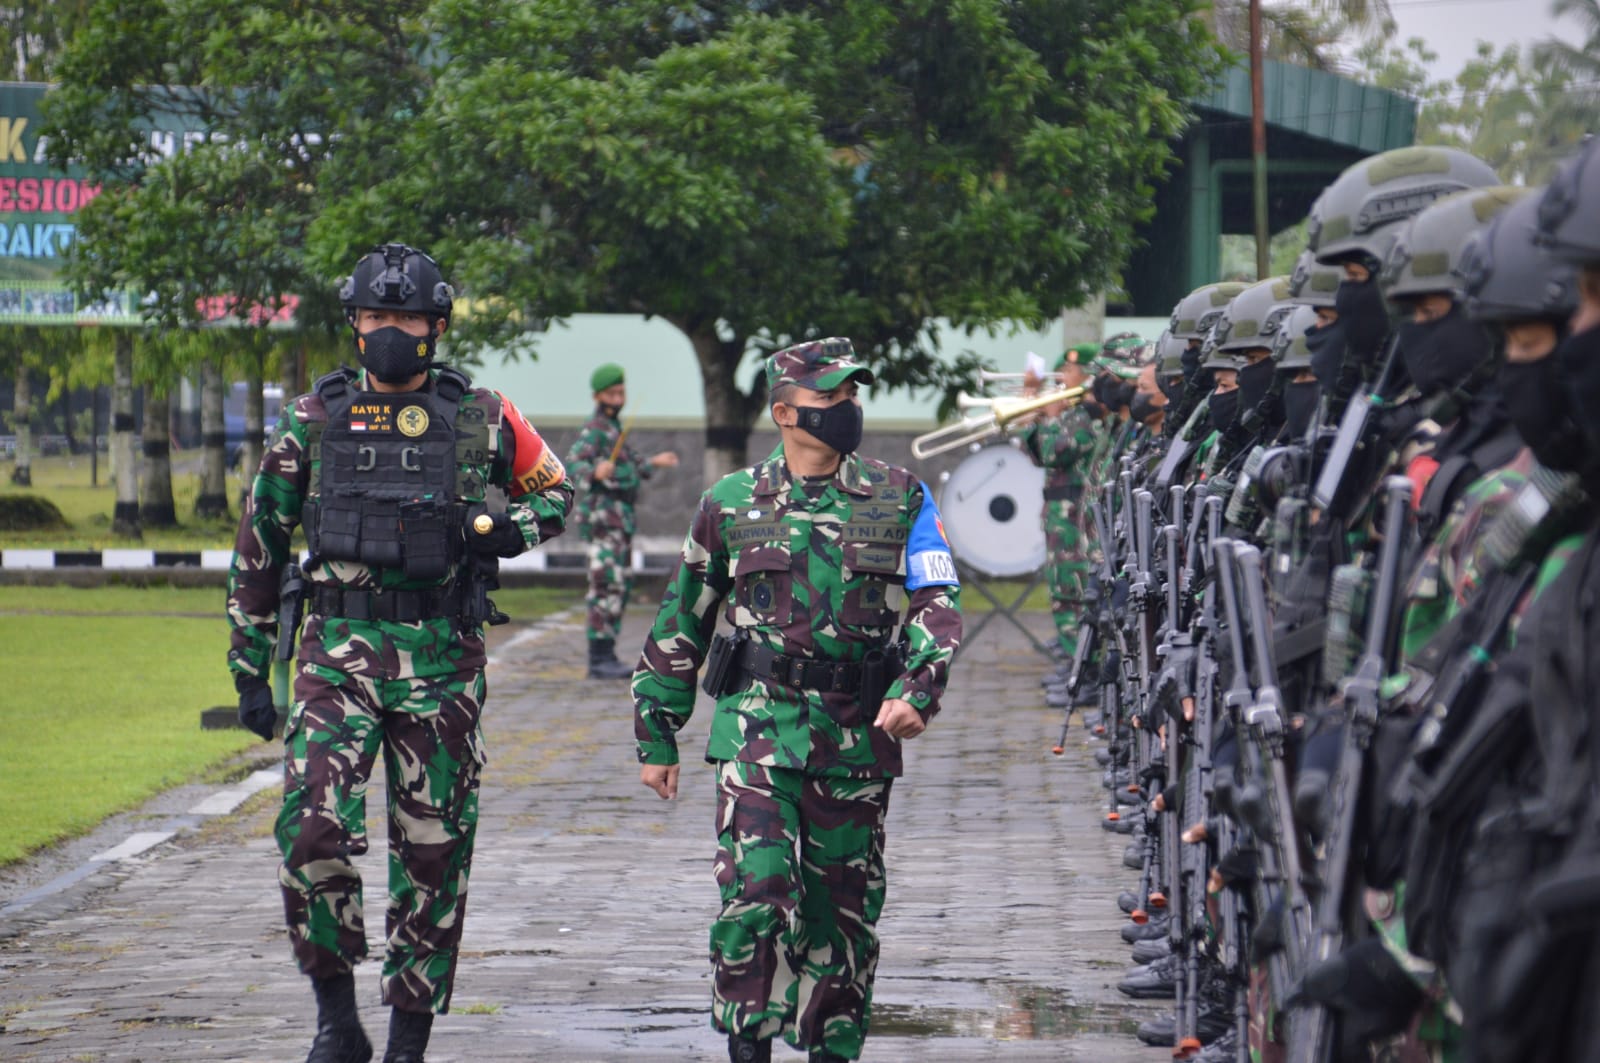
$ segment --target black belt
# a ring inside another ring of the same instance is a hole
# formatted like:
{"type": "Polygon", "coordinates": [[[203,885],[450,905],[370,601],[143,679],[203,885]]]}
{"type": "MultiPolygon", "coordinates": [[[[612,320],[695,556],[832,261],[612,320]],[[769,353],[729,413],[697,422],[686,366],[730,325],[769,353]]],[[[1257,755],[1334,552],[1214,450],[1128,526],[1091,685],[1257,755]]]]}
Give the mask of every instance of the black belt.
{"type": "Polygon", "coordinates": [[[418,590],[383,590],[363,588],[355,589],[323,585],[316,586],[311,596],[311,612],[322,616],[365,621],[369,620],[415,622],[438,618],[455,618],[462,613],[463,596],[458,583],[441,587],[418,590]]]}
{"type": "Polygon", "coordinates": [[[861,688],[861,662],[838,662],[783,655],[753,642],[745,642],[738,652],[734,663],[756,678],[773,682],[794,689],[813,690],[822,693],[855,693],[861,688]]]}
{"type": "Polygon", "coordinates": [[[1081,498],[1083,491],[1082,485],[1060,485],[1053,487],[1045,487],[1043,494],[1045,501],[1076,501],[1081,498]]]}

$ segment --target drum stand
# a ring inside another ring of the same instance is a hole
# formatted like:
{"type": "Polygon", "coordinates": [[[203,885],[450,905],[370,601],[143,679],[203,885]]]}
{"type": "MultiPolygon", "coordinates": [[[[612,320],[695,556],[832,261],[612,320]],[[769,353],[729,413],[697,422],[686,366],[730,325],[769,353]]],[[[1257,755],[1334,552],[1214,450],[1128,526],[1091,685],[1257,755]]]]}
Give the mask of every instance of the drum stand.
{"type": "Polygon", "coordinates": [[[1056,660],[1052,649],[1039,640],[1016,615],[1025,600],[1044,581],[1046,569],[1043,565],[1031,574],[1026,585],[1008,606],[989,588],[981,574],[958,560],[957,565],[962,587],[976,589],[992,606],[974,626],[964,632],[963,644],[973,643],[992,619],[1001,615],[1021,632],[1033,647],[1042,655],[1051,660],[1056,660]]]}

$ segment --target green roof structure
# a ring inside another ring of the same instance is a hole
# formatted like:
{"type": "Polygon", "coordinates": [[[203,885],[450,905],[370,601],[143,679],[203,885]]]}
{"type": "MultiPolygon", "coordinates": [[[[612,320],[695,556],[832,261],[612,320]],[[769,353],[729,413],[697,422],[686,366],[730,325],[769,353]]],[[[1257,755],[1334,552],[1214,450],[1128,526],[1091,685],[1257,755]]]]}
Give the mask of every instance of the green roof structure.
{"type": "MultiPolygon", "coordinates": [[[[1156,214],[1143,233],[1146,244],[1131,260],[1124,280],[1136,314],[1161,316],[1193,288],[1219,279],[1222,234],[1253,234],[1250,83],[1248,69],[1242,65],[1230,68],[1207,96],[1192,102],[1198,117],[1185,133],[1178,154],[1182,161],[1156,193],[1156,214]]],[[[1269,228],[1275,233],[1302,220],[1322,188],[1348,166],[1372,154],[1410,145],[1415,138],[1417,104],[1406,96],[1318,70],[1267,59],[1263,69],[1267,131],[1269,228]]]]}

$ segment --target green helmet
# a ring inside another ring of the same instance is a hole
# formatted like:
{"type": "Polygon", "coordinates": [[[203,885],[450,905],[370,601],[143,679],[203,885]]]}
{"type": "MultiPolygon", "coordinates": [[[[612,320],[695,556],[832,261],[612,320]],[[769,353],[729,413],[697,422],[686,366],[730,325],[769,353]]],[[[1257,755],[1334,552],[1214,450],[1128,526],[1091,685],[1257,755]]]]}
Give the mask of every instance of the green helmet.
{"type": "Polygon", "coordinates": [[[1277,277],[1258,282],[1248,287],[1229,303],[1220,319],[1214,325],[1211,339],[1219,352],[1241,352],[1253,348],[1270,348],[1279,323],[1292,307],[1289,294],[1290,282],[1288,277],[1277,277]]]}
{"type": "Polygon", "coordinates": [[[1468,239],[1508,205],[1528,195],[1529,189],[1509,186],[1494,186],[1451,194],[1439,200],[1418,213],[1402,227],[1386,260],[1379,282],[1387,298],[1398,301],[1434,293],[1445,294],[1456,300],[1463,298],[1462,252],[1468,239]]]}
{"type": "Polygon", "coordinates": [[[1233,282],[1224,282],[1206,285],[1196,289],[1183,298],[1175,307],[1172,314],[1169,330],[1174,337],[1185,340],[1205,338],[1208,331],[1231,299],[1243,291],[1246,285],[1233,282]]]}
{"type": "Polygon", "coordinates": [[[1319,263],[1332,266],[1363,259],[1378,265],[1384,261],[1402,223],[1438,199],[1457,191],[1499,184],[1499,179],[1487,163],[1454,148],[1417,146],[1390,150],[1352,165],[1324,190],[1311,215],[1309,243],[1319,263]]]}
{"type": "Polygon", "coordinates": [[[1305,338],[1307,331],[1318,323],[1314,307],[1299,304],[1284,318],[1274,337],[1273,358],[1280,370],[1296,370],[1309,368],[1311,364],[1311,352],[1305,338]]]}
{"type": "Polygon", "coordinates": [[[1337,289],[1343,278],[1343,270],[1336,266],[1325,266],[1318,263],[1314,251],[1308,249],[1300,255],[1290,276],[1290,301],[1300,305],[1333,308],[1337,289]]]}

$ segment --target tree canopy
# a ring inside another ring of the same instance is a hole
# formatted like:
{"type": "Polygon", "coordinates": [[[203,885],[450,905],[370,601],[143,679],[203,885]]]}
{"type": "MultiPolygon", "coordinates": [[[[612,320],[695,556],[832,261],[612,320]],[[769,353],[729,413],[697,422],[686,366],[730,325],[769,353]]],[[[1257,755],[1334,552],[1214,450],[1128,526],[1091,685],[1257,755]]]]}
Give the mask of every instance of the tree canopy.
{"type": "Polygon", "coordinates": [[[514,344],[535,323],[584,311],[659,314],[692,339],[706,385],[712,443],[737,458],[763,395],[737,383],[747,358],[784,341],[849,334],[890,385],[950,383],[929,323],[940,316],[967,330],[1012,321],[1038,326],[1116,281],[1195,96],[1222,60],[1193,0],[851,0],[823,5],[786,0],[668,6],[624,0],[597,8],[586,0],[224,3],[220,0],[98,0],[58,65],[50,151],[116,183],[82,211],[72,275],[86,290],[120,284],[157,293],[156,315],[183,323],[198,295],[232,294],[251,304],[299,294],[309,317],[335,321],[331,285],[367,244],[399,238],[427,248],[446,266],[470,310],[453,331],[473,343],[514,344]],[[185,106],[209,133],[182,153],[159,158],[146,149],[155,116],[185,106]]]}

